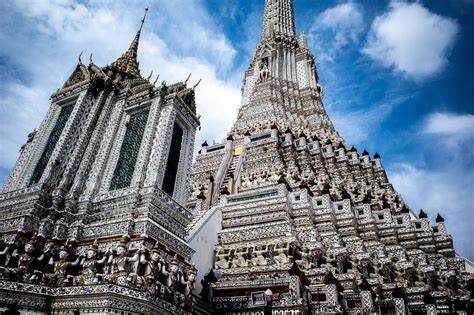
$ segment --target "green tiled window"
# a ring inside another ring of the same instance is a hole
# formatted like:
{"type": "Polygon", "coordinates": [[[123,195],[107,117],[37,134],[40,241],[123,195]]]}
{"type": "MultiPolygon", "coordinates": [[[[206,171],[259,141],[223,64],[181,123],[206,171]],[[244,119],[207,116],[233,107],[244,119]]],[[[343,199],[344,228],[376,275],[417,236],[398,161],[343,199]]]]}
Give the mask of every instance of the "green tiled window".
{"type": "Polygon", "coordinates": [[[144,110],[130,116],[130,119],[126,126],[126,130],[120,151],[119,157],[110,185],[110,190],[115,190],[128,187],[130,186],[139,152],[148,117],[149,110],[144,110]]]}
{"type": "Polygon", "coordinates": [[[59,116],[53,129],[49,137],[45,148],[33,172],[33,174],[30,180],[30,185],[37,183],[40,179],[47,165],[53,151],[60,137],[62,132],[73,109],[73,105],[62,106],[59,116]]]}
{"type": "Polygon", "coordinates": [[[183,136],[183,129],[175,122],[174,124],[172,137],[168,159],[162,187],[163,191],[167,193],[168,195],[173,196],[177,172],[178,168],[183,136]]]}

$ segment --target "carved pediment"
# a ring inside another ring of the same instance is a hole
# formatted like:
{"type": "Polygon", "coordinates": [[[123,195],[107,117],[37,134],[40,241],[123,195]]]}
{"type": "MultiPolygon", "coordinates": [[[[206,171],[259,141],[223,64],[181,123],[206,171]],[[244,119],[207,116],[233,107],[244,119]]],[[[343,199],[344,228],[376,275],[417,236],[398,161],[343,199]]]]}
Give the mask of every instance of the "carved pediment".
{"type": "Polygon", "coordinates": [[[274,49],[268,42],[264,42],[260,47],[258,47],[256,54],[257,58],[260,59],[267,57],[271,57],[273,53],[274,49]]]}
{"type": "Polygon", "coordinates": [[[74,71],[63,86],[63,89],[77,84],[81,82],[85,81],[89,79],[89,73],[86,67],[81,63],[79,64],[78,64],[74,71]]]}

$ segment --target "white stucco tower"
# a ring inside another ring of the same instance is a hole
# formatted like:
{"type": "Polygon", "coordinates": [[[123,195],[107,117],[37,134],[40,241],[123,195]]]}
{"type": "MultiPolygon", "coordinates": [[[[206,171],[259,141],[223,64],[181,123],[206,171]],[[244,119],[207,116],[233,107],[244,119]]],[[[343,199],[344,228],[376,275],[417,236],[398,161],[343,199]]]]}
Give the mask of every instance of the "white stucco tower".
{"type": "Polygon", "coordinates": [[[189,312],[192,308],[192,288],[194,267],[189,264],[194,250],[185,242],[186,227],[193,219],[192,213],[183,206],[187,198],[187,186],[191,170],[195,132],[200,123],[196,115],[194,87],[188,87],[186,81],[168,85],[163,81],[160,85],[141,75],[137,55],[144,17],[130,47],[115,61],[104,67],[99,67],[90,59],[89,64],[84,64],[81,59],[65,84],[51,96],[51,105],[41,125],[30,134],[13,169],[0,194],[0,257],[1,261],[0,308],[16,301],[20,311],[65,314],[71,311],[106,314],[120,312],[130,314],[171,314],[189,312]],[[13,297],[22,295],[20,301],[13,297]]]}
{"type": "Polygon", "coordinates": [[[361,152],[347,144],[334,128],[323,106],[323,89],[319,81],[314,57],[308,48],[305,33],[296,38],[293,0],[265,0],[261,37],[252,56],[251,64],[244,74],[241,105],[237,119],[225,140],[211,145],[203,143],[192,172],[188,205],[196,214],[188,237],[191,244],[199,244],[198,277],[204,278],[202,296],[208,299],[221,314],[333,314],[360,313],[407,314],[451,311],[464,312],[469,309],[473,279],[471,263],[455,255],[451,237],[446,230],[441,215],[431,224],[423,210],[416,216],[388,180],[379,154],[370,155],[365,149],[361,152]]]}

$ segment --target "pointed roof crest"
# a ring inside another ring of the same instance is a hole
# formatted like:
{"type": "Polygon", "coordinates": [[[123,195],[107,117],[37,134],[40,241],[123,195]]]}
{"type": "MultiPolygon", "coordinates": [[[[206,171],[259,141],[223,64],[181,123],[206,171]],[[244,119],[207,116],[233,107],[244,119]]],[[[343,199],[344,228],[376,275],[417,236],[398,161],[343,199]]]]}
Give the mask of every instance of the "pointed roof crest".
{"type": "Polygon", "coordinates": [[[140,75],[139,64],[137,60],[137,54],[140,37],[142,28],[148,11],[148,6],[145,9],[144,15],[141,21],[140,26],[128,50],[120,57],[114,62],[110,65],[117,70],[126,74],[132,77],[139,77],[140,75]]]}

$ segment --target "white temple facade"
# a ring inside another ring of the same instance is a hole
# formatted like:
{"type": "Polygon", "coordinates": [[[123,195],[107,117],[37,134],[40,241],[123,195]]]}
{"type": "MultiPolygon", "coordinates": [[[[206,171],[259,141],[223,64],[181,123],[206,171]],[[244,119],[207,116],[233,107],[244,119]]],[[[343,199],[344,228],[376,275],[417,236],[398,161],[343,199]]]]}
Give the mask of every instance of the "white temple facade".
{"type": "Polygon", "coordinates": [[[203,278],[203,295],[220,314],[429,314],[445,313],[466,314],[472,311],[473,272],[472,263],[455,255],[452,240],[440,214],[432,223],[422,209],[418,214],[412,211],[388,180],[379,154],[370,155],[365,149],[361,152],[351,146],[338,134],[325,111],[323,103],[324,90],[319,82],[315,59],[309,50],[304,32],[296,38],[293,0],[265,0],[261,38],[254,52],[251,64],[244,74],[242,101],[237,120],[224,141],[213,145],[203,144],[192,171],[188,207],[194,209],[195,219],[189,228],[191,244],[205,239],[209,245],[215,239],[215,246],[201,247],[198,256],[215,257],[213,266],[206,265],[207,261],[197,259],[198,279],[203,278]],[[202,230],[216,230],[213,222],[221,218],[217,238],[204,237],[202,230]]]}
{"type": "Polygon", "coordinates": [[[190,259],[195,252],[186,241],[186,228],[194,218],[192,212],[183,206],[187,198],[187,186],[191,170],[195,135],[200,120],[196,117],[195,87],[188,87],[186,81],[168,85],[163,81],[159,86],[151,77],[145,78],[140,74],[137,57],[140,35],[145,16],[128,50],[109,66],[99,67],[91,59],[86,66],[80,58],[75,70],[65,84],[52,95],[50,108],[39,128],[30,134],[13,169],[0,194],[0,311],[25,314],[190,314],[193,309],[193,292],[196,270],[190,259]]]}
{"type": "Polygon", "coordinates": [[[170,85],[141,75],[138,60],[139,40],[146,13],[128,50],[110,65],[99,67],[90,59],[86,66],[81,59],[65,84],[51,96],[51,106],[41,125],[30,134],[12,171],[0,193],[0,312],[7,314],[287,314],[473,314],[474,276],[472,263],[455,254],[452,239],[440,214],[431,222],[423,210],[414,212],[390,183],[379,155],[357,150],[343,139],[334,127],[323,105],[324,90],[319,81],[315,58],[308,48],[305,34],[296,35],[293,0],[265,0],[261,36],[243,80],[242,100],[237,119],[224,140],[210,145],[204,141],[193,165],[195,133],[200,124],[196,111],[195,86],[188,87],[187,80],[170,85]]]}

